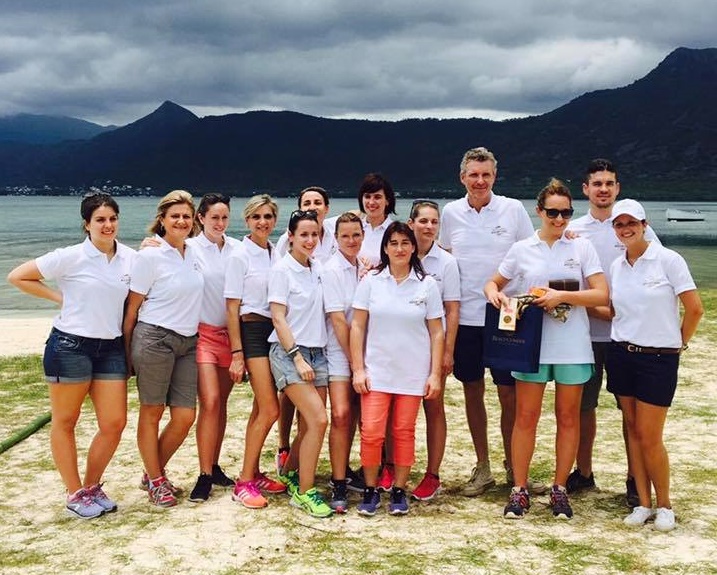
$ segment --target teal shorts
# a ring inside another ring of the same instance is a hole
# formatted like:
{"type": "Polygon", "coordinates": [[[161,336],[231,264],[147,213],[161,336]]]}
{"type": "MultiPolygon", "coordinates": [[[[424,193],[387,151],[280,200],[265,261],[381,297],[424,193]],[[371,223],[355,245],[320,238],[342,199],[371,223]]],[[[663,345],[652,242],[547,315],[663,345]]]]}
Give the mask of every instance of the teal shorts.
{"type": "Polygon", "coordinates": [[[511,372],[512,376],[517,380],[534,383],[546,383],[553,380],[557,383],[569,385],[581,385],[590,380],[594,373],[594,364],[541,364],[537,373],[511,372]]]}

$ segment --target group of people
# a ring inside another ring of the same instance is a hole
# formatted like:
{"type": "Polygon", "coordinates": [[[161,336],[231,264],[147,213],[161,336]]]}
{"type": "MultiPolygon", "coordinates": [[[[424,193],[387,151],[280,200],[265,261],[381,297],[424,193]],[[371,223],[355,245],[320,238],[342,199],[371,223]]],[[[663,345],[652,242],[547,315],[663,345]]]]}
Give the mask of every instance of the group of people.
{"type": "Polygon", "coordinates": [[[568,494],[595,486],[592,462],[597,402],[604,372],[622,411],[627,452],[627,525],[641,525],[654,516],[655,529],[670,530],[676,524],[669,497],[669,462],[661,435],[677,382],[678,362],[704,312],[685,260],[659,243],[639,202],[616,199],[620,190],[614,165],[605,159],[591,161],[582,187],[590,205],[590,213],[573,221],[572,196],[564,183],[553,179],[538,195],[536,211],[542,225],[535,231],[521,202],[494,193],[498,162],[489,150],[477,147],[464,153],[459,174],[467,195],[440,208],[434,200],[414,200],[407,222],[394,220],[396,197],[389,181],[379,174],[367,174],[358,191],[359,210],[329,218],[329,196],[322,187],[305,188],[276,247],[269,241],[279,216],[276,202],[266,193],[249,198],[242,213],[249,233],[240,241],[229,237],[230,198],[221,194],[205,194],[196,209],[190,193],[174,190],[161,199],[147,238],[138,253],[117,241],[119,206],[109,194],[90,194],[80,204],[86,241],[24,263],[10,273],[8,280],[25,292],[60,304],[42,361],[50,392],[52,456],[67,490],[66,509],[77,517],[90,518],[118,509],[103,489],[101,478],[120,441],[127,417],[127,378],[135,374],[140,405],[136,438],[144,469],[140,485],[155,506],[176,506],[181,489],[166,476],[165,468],[196,422],[199,474],[189,501],[206,502],[214,485],[233,488],[232,499],[251,509],[266,507],[267,494],[289,492],[291,504],[318,518],[348,511],[348,490],[361,492],[357,513],[372,517],[381,505],[381,492],[388,492],[387,511],[396,516],[409,513],[407,483],[415,458],[416,421],[421,404],[426,414],[427,468],[411,497],[429,501],[441,491],[440,468],[446,444],[447,426],[443,398],[447,376],[452,372],[463,385],[467,421],[477,458],[462,494],[477,497],[496,483],[490,467],[485,392],[483,339],[487,306],[504,307],[509,297],[541,289],[532,304],[544,309],[539,370],[530,373],[490,370],[498,392],[506,478],[512,487],[504,518],[522,518],[530,507],[530,497],[549,488],[528,476],[546,382],[555,381],[555,471],[548,498],[555,518],[573,517],[568,494]],[[235,481],[218,464],[227,423],[227,403],[233,385],[247,379],[255,396],[246,426],[243,466],[235,481]],[[80,478],[74,430],[85,396],[91,396],[99,428],[90,446],[84,478],[80,478]],[[279,422],[278,481],[260,471],[261,452],[274,422],[279,422]],[[328,427],[331,494],[326,501],[316,488],[316,469],[328,427]],[[360,435],[360,472],[351,470],[348,459],[357,427],[360,435]],[[572,280],[577,290],[551,289],[551,280],[572,280]],[[571,312],[559,322],[553,311],[568,304],[571,312]],[[170,417],[160,430],[166,407],[170,417]]]}

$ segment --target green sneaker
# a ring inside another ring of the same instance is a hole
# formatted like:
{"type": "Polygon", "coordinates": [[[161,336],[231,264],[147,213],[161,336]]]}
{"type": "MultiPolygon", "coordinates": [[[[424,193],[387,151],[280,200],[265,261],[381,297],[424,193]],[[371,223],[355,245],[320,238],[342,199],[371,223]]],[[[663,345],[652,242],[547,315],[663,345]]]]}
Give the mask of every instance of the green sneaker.
{"type": "Polygon", "coordinates": [[[289,470],[286,474],[282,475],[278,475],[278,480],[286,486],[287,495],[291,496],[299,490],[299,476],[297,470],[289,470]]]}
{"type": "Polygon", "coordinates": [[[318,492],[314,487],[301,494],[298,489],[292,494],[290,502],[292,506],[303,509],[311,516],[319,518],[323,518],[331,516],[334,512],[326,503],[318,492]]]}

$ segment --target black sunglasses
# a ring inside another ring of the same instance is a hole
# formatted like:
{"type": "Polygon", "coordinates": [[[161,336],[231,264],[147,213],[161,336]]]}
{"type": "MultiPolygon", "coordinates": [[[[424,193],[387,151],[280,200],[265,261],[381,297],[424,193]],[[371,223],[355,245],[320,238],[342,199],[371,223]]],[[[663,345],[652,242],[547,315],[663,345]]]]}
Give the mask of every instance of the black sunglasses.
{"type": "Polygon", "coordinates": [[[557,218],[560,215],[564,219],[568,219],[572,217],[574,213],[574,209],[570,208],[561,210],[553,208],[542,208],[548,218],[553,219],[557,218]]]}
{"type": "Polygon", "coordinates": [[[289,222],[290,226],[292,226],[299,221],[304,220],[312,220],[318,222],[318,213],[314,210],[294,210],[290,215],[289,222]]]}

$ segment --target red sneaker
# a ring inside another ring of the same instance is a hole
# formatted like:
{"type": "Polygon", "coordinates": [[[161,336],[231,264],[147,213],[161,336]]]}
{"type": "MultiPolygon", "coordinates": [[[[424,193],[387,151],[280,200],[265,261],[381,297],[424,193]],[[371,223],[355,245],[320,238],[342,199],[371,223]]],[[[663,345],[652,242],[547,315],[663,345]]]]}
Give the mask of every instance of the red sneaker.
{"type": "Polygon", "coordinates": [[[275,494],[284,493],[286,490],[286,485],[280,482],[267,477],[264,473],[261,472],[256,475],[253,481],[254,484],[257,488],[270,494],[275,494]]]}
{"type": "Polygon", "coordinates": [[[382,471],[380,476],[376,487],[377,491],[390,492],[394,484],[395,478],[395,473],[393,465],[385,464],[382,471]]]}
{"type": "Polygon", "coordinates": [[[412,495],[413,498],[420,501],[428,501],[434,498],[439,493],[442,491],[440,480],[436,475],[430,473],[426,473],[417,487],[413,490],[412,495]]]}

